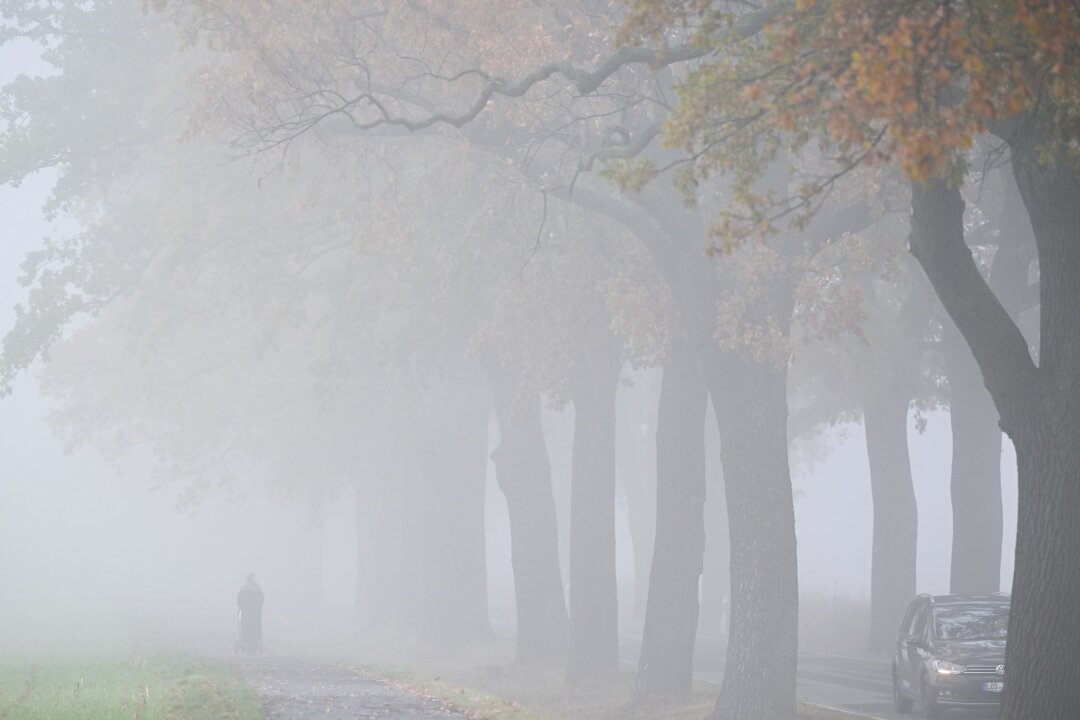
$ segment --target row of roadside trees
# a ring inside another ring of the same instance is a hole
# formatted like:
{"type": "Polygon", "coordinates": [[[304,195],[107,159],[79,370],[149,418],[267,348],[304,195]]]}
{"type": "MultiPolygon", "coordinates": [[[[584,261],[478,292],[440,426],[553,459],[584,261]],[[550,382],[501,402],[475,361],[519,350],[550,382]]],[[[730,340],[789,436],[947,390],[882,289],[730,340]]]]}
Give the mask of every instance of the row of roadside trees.
{"type": "Polygon", "coordinates": [[[1000,586],[1000,430],[1017,446],[1021,497],[1005,717],[1065,718],[1079,705],[1065,658],[1080,634],[1065,604],[1080,578],[1069,562],[1080,541],[1075,478],[1076,362],[1074,106],[1077,11],[1067,3],[811,2],[765,4],[560,2],[497,13],[474,3],[192,2],[156,5],[145,15],[123,1],[76,8],[59,2],[6,11],[11,33],[44,42],[56,76],[18,80],[5,90],[4,182],[14,182],[46,166],[61,171],[50,208],[76,217],[85,230],[50,242],[25,265],[31,300],[3,344],[5,380],[49,349],[78,314],[98,314],[57,349],[49,383],[65,401],[61,426],[80,437],[153,444],[165,473],[204,485],[245,473],[273,483],[354,482],[367,507],[389,508],[368,526],[397,555],[381,566],[389,593],[372,604],[447,645],[485,633],[483,498],[489,412],[497,417],[501,443],[490,453],[510,514],[520,662],[565,661],[572,679],[610,672],[618,664],[614,550],[618,381],[625,365],[664,367],[656,420],[655,536],[637,692],[640,699],[688,691],[705,544],[705,413],[713,412],[720,440],[730,549],[731,629],[716,718],[788,718],[794,706],[798,592],[789,442],[841,417],[863,419],[874,504],[871,647],[884,649],[915,586],[916,508],[906,445],[910,407],[949,402],[953,426],[954,592],[993,592],[1000,586]],[[541,399],[574,407],[568,600],[565,596],[541,399]]]}

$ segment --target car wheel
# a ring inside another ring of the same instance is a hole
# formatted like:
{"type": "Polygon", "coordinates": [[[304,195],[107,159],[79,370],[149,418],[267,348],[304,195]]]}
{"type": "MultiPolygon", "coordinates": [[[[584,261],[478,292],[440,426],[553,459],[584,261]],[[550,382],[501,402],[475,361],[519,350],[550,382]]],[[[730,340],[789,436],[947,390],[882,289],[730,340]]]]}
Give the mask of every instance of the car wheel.
{"type": "Polygon", "coordinates": [[[937,720],[941,718],[943,713],[943,709],[937,702],[936,697],[933,696],[931,687],[927,677],[924,673],[922,680],[921,687],[921,697],[924,716],[930,720],[937,720]]]}
{"type": "Polygon", "coordinates": [[[892,674],[893,686],[893,693],[895,708],[898,713],[904,714],[911,713],[913,706],[913,700],[902,693],[900,683],[895,667],[892,674]]]}

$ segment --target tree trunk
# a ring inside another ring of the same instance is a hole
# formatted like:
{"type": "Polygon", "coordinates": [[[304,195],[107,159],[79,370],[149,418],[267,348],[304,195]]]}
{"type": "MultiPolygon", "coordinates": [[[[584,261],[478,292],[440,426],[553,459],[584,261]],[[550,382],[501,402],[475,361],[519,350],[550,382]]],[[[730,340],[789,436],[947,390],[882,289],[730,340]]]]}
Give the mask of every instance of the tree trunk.
{"type": "Polygon", "coordinates": [[[1033,363],[1026,340],[979,273],[964,242],[963,201],[957,190],[940,181],[929,187],[913,185],[912,250],[932,282],[940,299],[971,348],[1002,420],[1002,428],[1012,439],[1017,452],[1019,501],[1016,552],[1002,716],[1010,720],[1072,720],[1080,710],[1080,687],[1072,658],[1080,644],[1080,615],[1074,607],[1080,590],[1080,494],[1077,470],[1080,466],[1080,382],[1080,202],[1080,176],[1063,162],[1039,163],[1037,157],[1039,141],[1013,133],[1013,169],[1033,226],[1040,262],[1040,336],[1039,365],[1033,363]]]}
{"type": "Polygon", "coordinates": [[[575,420],[572,458],[570,548],[570,631],[567,675],[568,681],[578,681],[617,671],[618,664],[618,623],[615,555],[615,399],[619,367],[606,368],[594,384],[576,389],[574,396],[575,420]]]}
{"type": "Polygon", "coordinates": [[[951,493],[953,521],[950,591],[955,594],[985,594],[999,591],[1003,527],[1001,476],[1002,437],[996,408],[983,383],[981,371],[962,336],[951,321],[946,321],[944,330],[943,347],[950,392],[950,414],[952,437],[951,493]]]}
{"type": "MultiPolygon", "coordinates": [[[[953,540],[950,591],[957,594],[995,593],[1001,589],[1000,567],[1002,539],[1001,464],[1002,438],[998,412],[983,380],[982,373],[961,333],[952,321],[946,321],[943,346],[949,383],[953,444],[952,475],[953,540]]],[[[989,273],[988,285],[1015,322],[1032,295],[1028,282],[1028,269],[1034,245],[1032,230],[1015,179],[1007,168],[1003,172],[1004,196],[1001,210],[998,244],[989,273]]]]}
{"type": "Polygon", "coordinates": [[[569,595],[570,536],[570,506],[574,425],[573,420],[574,413],[571,407],[565,407],[558,410],[541,408],[541,422],[552,468],[552,481],[558,537],[559,559],[559,566],[563,573],[564,597],[569,595]]]}
{"type": "Polygon", "coordinates": [[[730,580],[730,551],[728,543],[729,530],[722,475],[717,467],[715,471],[707,465],[707,492],[704,510],[706,539],[701,586],[701,608],[698,633],[700,637],[718,638],[726,635],[729,627],[728,618],[731,587],[730,580]]]}
{"type": "Polygon", "coordinates": [[[730,628],[722,687],[712,717],[716,720],[787,720],[795,713],[795,680],[798,634],[798,589],[793,497],[788,459],[786,369],[772,366],[767,359],[757,360],[747,351],[724,353],[708,372],[719,427],[730,528],[732,598],[730,628]]]}
{"type": "Polygon", "coordinates": [[[699,635],[703,637],[720,637],[728,632],[727,616],[730,591],[730,555],[728,517],[720,453],[719,435],[714,412],[711,417],[707,412],[705,436],[707,492],[704,510],[706,540],[701,587],[701,611],[699,623],[699,635]]]}
{"type": "Polygon", "coordinates": [[[617,462],[618,478],[625,494],[635,567],[633,621],[638,628],[643,628],[648,598],[650,570],[655,539],[656,507],[656,470],[655,449],[656,414],[658,394],[655,379],[659,372],[651,370],[632,374],[633,386],[621,387],[617,395],[617,462]]]}
{"type": "Polygon", "coordinates": [[[692,686],[694,649],[699,611],[699,580],[702,571],[704,548],[705,454],[704,437],[707,391],[698,360],[687,343],[677,343],[665,363],[656,432],[657,462],[657,494],[656,535],[641,652],[637,673],[635,701],[689,694],[692,686]]]}
{"type": "Polygon", "coordinates": [[[1005,430],[1013,440],[1017,451],[1019,496],[1015,568],[1006,661],[1006,691],[1002,717],[1013,719],[1065,720],[1080,715],[1080,688],[1075,667],[1076,648],[1080,646],[1080,616],[1075,603],[1080,594],[1080,439],[1080,201],[1080,175],[1062,160],[1045,166],[1035,161],[1036,147],[1023,152],[1014,151],[1014,171],[1033,229],[1040,261],[1040,337],[1038,386],[1025,388],[1029,402],[1015,410],[1014,404],[997,402],[1005,430]]]}
{"type": "Polygon", "coordinates": [[[647,608],[653,550],[655,539],[655,508],[651,514],[646,514],[646,510],[652,507],[653,503],[646,500],[644,494],[651,490],[655,493],[655,482],[650,482],[650,478],[638,476],[623,483],[624,490],[627,496],[628,517],[634,561],[634,577],[633,620],[636,627],[643,627],[647,608]]]}
{"type": "Polygon", "coordinates": [[[908,604],[916,593],[917,512],[908,451],[907,427],[909,400],[908,395],[884,388],[864,401],[864,420],[873,504],[873,530],[871,576],[871,607],[869,651],[879,653],[888,653],[894,645],[898,626],[908,604]]]}
{"type": "Polygon", "coordinates": [[[561,662],[565,656],[565,641],[568,620],[560,570],[555,506],[550,467],[541,421],[540,397],[534,392],[515,402],[516,384],[500,370],[492,370],[489,375],[494,392],[496,414],[500,428],[500,444],[492,454],[498,483],[506,498],[511,531],[511,558],[514,577],[517,621],[516,658],[517,663],[561,662]]]}
{"type": "Polygon", "coordinates": [[[1014,437],[1017,452],[1019,494],[1015,568],[1006,654],[1006,689],[1002,717],[1007,719],[1074,720],[1080,713],[1080,688],[1075,667],[1076,648],[1080,646],[1080,617],[1075,604],[1080,591],[1080,483],[1076,480],[1080,462],[1080,445],[1076,442],[1078,423],[1075,411],[1067,424],[1060,418],[1032,418],[1019,438],[1014,437]]]}

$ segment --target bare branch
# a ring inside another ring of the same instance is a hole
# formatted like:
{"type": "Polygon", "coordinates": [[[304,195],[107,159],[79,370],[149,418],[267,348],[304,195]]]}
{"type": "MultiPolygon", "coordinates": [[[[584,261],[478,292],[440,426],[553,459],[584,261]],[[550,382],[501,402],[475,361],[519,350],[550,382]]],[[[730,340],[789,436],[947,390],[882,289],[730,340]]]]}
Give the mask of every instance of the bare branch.
{"type": "MultiPolygon", "coordinates": [[[[248,128],[246,143],[264,150],[285,145],[317,125],[337,115],[346,116],[358,130],[367,130],[393,125],[414,133],[440,124],[460,128],[476,119],[495,97],[520,98],[542,83],[557,76],[564,77],[579,96],[591,95],[623,67],[638,65],[660,68],[701,58],[715,52],[713,48],[691,44],[684,44],[672,47],[621,47],[591,70],[566,60],[560,60],[545,64],[518,80],[488,75],[477,68],[445,76],[427,72],[423,76],[451,84],[466,78],[480,78],[484,84],[466,109],[460,112],[427,110],[428,114],[421,117],[409,117],[388,107],[387,99],[401,100],[411,95],[407,81],[396,87],[371,84],[370,79],[363,83],[364,91],[347,97],[330,88],[309,90],[290,99],[302,106],[293,117],[275,117],[265,125],[254,124],[248,128]],[[367,118],[357,117],[364,111],[371,113],[367,118]]],[[[781,2],[769,7],[745,13],[733,25],[733,36],[736,40],[753,36],[762,30],[766,23],[788,8],[791,3],[781,2]]],[[[406,99],[415,108],[423,105],[406,99]]]]}

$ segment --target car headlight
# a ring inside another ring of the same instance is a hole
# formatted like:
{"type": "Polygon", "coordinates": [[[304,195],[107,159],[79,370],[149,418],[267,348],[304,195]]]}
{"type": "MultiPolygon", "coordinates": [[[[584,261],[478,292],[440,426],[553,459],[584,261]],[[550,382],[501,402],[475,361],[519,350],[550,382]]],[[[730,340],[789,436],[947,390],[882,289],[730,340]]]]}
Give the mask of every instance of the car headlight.
{"type": "Polygon", "coordinates": [[[965,672],[967,668],[965,666],[948,661],[942,660],[934,660],[931,664],[936,672],[943,675],[948,675],[959,674],[965,672]]]}

